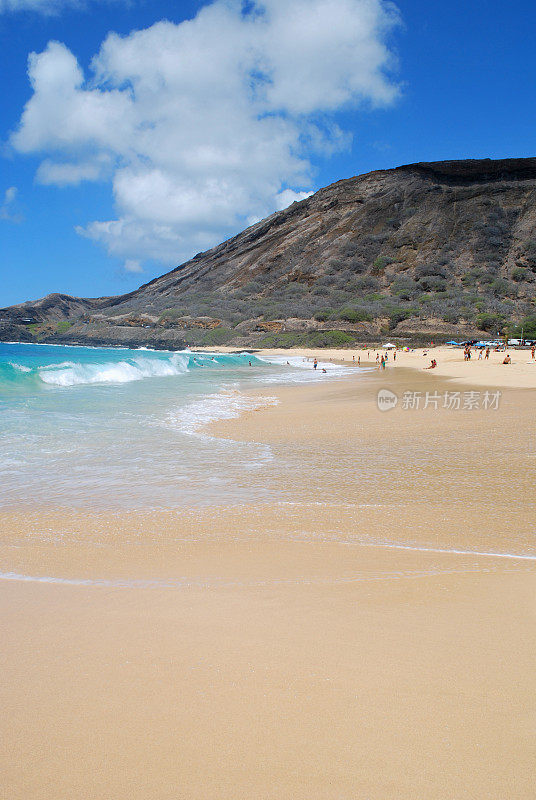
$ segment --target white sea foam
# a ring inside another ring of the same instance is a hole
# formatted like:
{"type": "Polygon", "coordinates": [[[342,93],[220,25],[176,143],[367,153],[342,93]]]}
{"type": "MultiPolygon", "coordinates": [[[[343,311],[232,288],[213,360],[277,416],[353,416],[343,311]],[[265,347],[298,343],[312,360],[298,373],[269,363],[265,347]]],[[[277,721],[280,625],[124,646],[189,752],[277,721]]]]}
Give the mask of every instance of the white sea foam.
{"type": "Polygon", "coordinates": [[[257,356],[258,360],[272,365],[286,367],[287,369],[279,374],[262,377],[259,382],[264,383],[300,383],[325,380],[328,375],[330,378],[345,377],[357,370],[363,373],[364,369],[360,369],[354,364],[342,365],[333,363],[329,361],[319,361],[315,371],[312,360],[299,356],[264,356],[257,356]]]}
{"type": "Polygon", "coordinates": [[[51,365],[40,370],[40,377],[42,381],[48,384],[64,387],[77,385],[101,383],[111,383],[120,384],[152,377],[163,377],[183,374],[188,371],[188,357],[182,354],[175,354],[167,359],[156,359],[140,357],[117,362],[89,363],[85,364],[79,363],[69,366],[63,365],[51,365]]]}
{"type": "Polygon", "coordinates": [[[37,366],[38,371],[44,370],[55,369],[59,369],[69,367],[75,367],[77,362],[69,361],[65,361],[57,363],[51,364],[46,364],[37,366]]]}
{"type": "Polygon", "coordinates": [[[26,373],[31,372],[30,368],[15,362],[8,362],[10,365],[12,367],[18,371],[26,373]]]}
{"type": "Polygon", "coordinates": [[[355,542],[360,546],[378,547],[389,549],[406,550],[439,554],[470,556],[475,556],[500,559],[506,559],[526,561],[536,561],[536,555],[511,553],[507,552],[466,550],[445,548],[438,548],[415,545],[409,545],[387,542],[355,542]]]}
{"type": "Polygon", "coordinates": [[[34,347],[53,348],[67,348],[79,350],[129,350],[129,347],[116,345],[105,345],[71,344],[60,344],[44,342],[29,342],[9,341],[5,341],[1,344],[10,345],[19,345],[34,348],[34,347]]]}
{"type": "Polygon", "coordinates": [[[166,416],[165,425],[183,433],[192,434],[197,433],[200,428],[212,422],[239,417],[242,413],[277,404],[277,398],[265,396],[261,397],[253,397],[231,390],[208,395],[176,409],[171,410],[166,416]]]}
{"type": "MultiPolygon", "coordinates": [[[[494,571],[488,567],[472,566],[464,568],[435,568],[419,570],[403,570],[368,573],[364,572],[339,576],[298,576],[290,578],[264,578],[239,580],[233,577],[213,576],[209,577],[199,576],[188,577],[184,576],[168,579],[156,579],[152,578],[127,580],[123,579],[89,578],[66,578],[44,575],[39,576],[13,572],[0,572],[0,580],[65,586],[128,589],[167,589],[198,588],[258,587],[263,588],[278,586],[319,585],[337,585],[353,583],[397,581],[443,576],[453,574],[484,573],[494,571]]],[[[516,573],[520,569],[502,570],[516,573]]]]}

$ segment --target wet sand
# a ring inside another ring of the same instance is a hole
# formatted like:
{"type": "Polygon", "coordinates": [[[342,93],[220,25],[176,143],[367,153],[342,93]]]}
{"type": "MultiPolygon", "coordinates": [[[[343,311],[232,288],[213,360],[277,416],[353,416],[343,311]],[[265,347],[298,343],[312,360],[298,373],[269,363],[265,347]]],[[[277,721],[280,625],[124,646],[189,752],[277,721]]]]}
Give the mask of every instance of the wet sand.
{"type": "Polygon", "coordinates": [[[281,469],[275,498],[261,505],[128,513],[26,508],[1,514],[0,568],[10,579],[0,580],[1,634],[1,798],[175,799],[300,798],[307,799],[530,798],[536,753],[535,638],[536,549],[533,494],[536,448],[533,432],[533,391],[504,384],[498,409],[397,408],[382,414],[376,407],[376,391],[470,391],[469,384],[399,364],[396,368],[313,386],[279,388],[279,404],[212,426],[213,435],[269,444],[281,469]]]}

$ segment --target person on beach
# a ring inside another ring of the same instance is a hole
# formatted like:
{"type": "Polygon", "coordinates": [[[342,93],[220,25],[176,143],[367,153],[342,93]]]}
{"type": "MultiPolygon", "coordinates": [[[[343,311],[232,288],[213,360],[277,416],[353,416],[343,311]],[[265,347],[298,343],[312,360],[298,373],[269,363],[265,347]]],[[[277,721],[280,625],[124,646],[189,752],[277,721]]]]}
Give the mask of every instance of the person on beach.
{"type": "Polygon", "coordinates": [[[533,345],[531,349],[531,357],[533,361],[535,359],[535,355],[536,347],[533,345]]]}
{"type": "Polygon", "coordinates": [[[432,359],[431,362],[430,366],[425,368],[426,369],[433,369],[437,367],[437,363],[435,359],[432,359]]]}
{"type": "Polygon", "coordinates": [[[482,360],[483,354],[483,352],[482,347],[479,351],[478,358],[478,360],[482,360]]]}
{"type": "Polygon", "coordinates": [[[502,363],[505,364],[511,364],[511,359],[510,355],[507,355],[504,359],[502,363]]]}
{"type": "Polygon", "coordinates": [[[322,373],[327,373],[327,372],[326,368],[322,368],[322,373]]]}
{"type": "Polygon", "coordinates": [[[360,356],[358,356],[358,361],[357,359],[358,368],[360,365],[360,356]]]}
{"type": "Polygon", "coordinates": [[[318,363],[317,358],[314,358],[313,365],[314,370],[316,370],[318,366],[318,363]]]}
{"type": "Polygon", "coordinates": [[[485,356],[485,360],[488,360],[490,355],[490,350],[489,345],[486,349],[485,356]]]}

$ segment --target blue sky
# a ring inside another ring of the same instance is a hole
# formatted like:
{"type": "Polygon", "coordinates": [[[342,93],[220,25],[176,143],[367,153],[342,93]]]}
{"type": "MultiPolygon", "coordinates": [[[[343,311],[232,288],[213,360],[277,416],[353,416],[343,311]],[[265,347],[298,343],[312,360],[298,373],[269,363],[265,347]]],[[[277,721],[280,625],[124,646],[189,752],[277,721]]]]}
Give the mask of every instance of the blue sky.
{"type": "Polygon", "coordinates": [[[403,0],[395,5],[377,0],[217,0],[211,3],[131,0],[0,0],[2,95],[2,141],[0,182],[1,306],[59,291],[80,296],[112,295],[129,291],[288,203],[340,178],[417,161],[456,158],[533,156],[536,125],[534,45],[536,9],[531,2],[439,3],[403,0]]]}

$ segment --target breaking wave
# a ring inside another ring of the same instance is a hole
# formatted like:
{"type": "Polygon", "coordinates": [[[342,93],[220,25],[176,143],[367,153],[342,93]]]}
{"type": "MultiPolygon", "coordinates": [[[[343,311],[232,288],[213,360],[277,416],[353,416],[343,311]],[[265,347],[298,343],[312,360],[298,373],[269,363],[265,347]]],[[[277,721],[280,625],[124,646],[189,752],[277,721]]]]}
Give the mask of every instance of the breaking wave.
{"type": "Polygon", "coordinates": [[[182,374],[188,371],[188,357],[183,355],[176,355],[168,359],[134,358],[127,359],[117,362],[86,364],[76,363],[70,366],[40,368],[39,375],[42,381],[48,384],[59,386],[70,386],[83,384],[104,383],[113,383],[117,384],[140,380],[151,377],[162,377],[182,374]]]}
{"type": "Polygon", "coordinates": [[[193,434],[206,425],[213,422],[235,418],[246,412],[277,404],[277,398],[268,396],[249,396],[237,391],[230,390],[211,394],[169,412],[163,424],[182,433],[193,434]]]}
{"type": "Polygon", "coordinates": [[[0,365],[0,385],[14,387],[32,384],[36,387],[46,385],[58,387],[65,387],[96,384],[123,384],[144,379],[177,376],[202,367],[208,368],[238,366],[248,366],[249,361],[259,366],[259,360],[250,354],[200,354],[187,351],[177,352],[160,352],[144,350],[116,352],[115,358],[108,353],[103,353],[101,358],[96,357],[96,350],[91,354],[88,348],[81,359],[65,360],[55,363],[53,361],[22,363],[18,361],[7,361],[0,365]]]}

